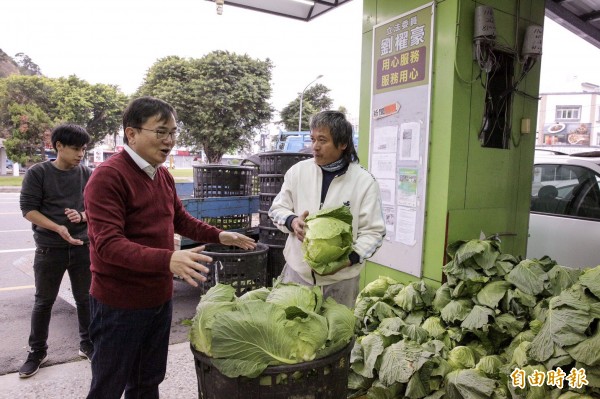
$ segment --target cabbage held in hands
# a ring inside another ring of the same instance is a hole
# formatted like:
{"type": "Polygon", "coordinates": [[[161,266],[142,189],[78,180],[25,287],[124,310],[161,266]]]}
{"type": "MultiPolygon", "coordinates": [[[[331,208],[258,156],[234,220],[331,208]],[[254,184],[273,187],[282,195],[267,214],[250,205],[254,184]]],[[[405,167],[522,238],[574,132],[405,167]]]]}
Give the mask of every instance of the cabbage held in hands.
{"type": "Polygon", "coordinates": [[[303,243],[304,259],[315,272],[321,275],[326,275],[334,273],[348,265],[349,261],[349,255],[352,251],[352,244],[353,240],[352,231],[352,216],[348,207],[343,206],[336,208],[324,209],[306,218],[307,229],[303,243]]]}

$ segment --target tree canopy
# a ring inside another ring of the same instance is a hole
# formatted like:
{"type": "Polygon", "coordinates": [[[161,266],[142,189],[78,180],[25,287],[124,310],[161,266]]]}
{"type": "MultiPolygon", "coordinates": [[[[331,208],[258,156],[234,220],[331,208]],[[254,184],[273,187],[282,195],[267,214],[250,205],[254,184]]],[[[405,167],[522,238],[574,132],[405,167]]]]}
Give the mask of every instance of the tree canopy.
{"type": "MultiPolygon", "coordinates": [[[[334,101],[327,95],[331,90],[322,84],[317,83],[306,90],[302,98],[302,127],[301,131],[305,131],[309,130],[309,120],[311,115],[321,111],[330,109],[334,101]]],[[[290,103],[280,111],[281,121],[284,125],[287,131],[297,131],[298,127],[300,108],[300,99],[301,93],[298,93],[298,97],[290,102],[290,103]]]]}
{"type": "Polygon", "coordinates": [[[198,150],[203,149],[210,163],[218,163],[224,154],[236,150],[242,150],[254,136],[271,118],[272,109],[268,102],[271,96],[271,72],[273,65],[269,59],[261,60],[225,51],[214,51],[198,59],[186,59],[176,56],[171,56],[160,59],[150,68],[136,95],[151,95],[162,99],[174,106],[183,129],[177,143],[198,150]]]}
{"type": "Polygon", "coordinates": [[[42,75],[40,67],[27,55],[23,53],[17,53],[14,58],[15,61],[19,68],[20,73],[23,75],[42,75]]]}
{"type": "Polygon", "coordinates": [[[53,79],[38,75],[24,76],[12,75],[0,80],[0,135],[7,139],[4,142],[9,159],[25,164],[42,160],[45,148],[49,143],[49,133],[52,128],[61,123],[75,123],[84,126],[92,138],[89,148],[110,134],[115,134],[119,131],[122,111],[127,102],[127,98],[116,86],[101,84],[91,84],[74,76],[66,78],[53,79]]]}

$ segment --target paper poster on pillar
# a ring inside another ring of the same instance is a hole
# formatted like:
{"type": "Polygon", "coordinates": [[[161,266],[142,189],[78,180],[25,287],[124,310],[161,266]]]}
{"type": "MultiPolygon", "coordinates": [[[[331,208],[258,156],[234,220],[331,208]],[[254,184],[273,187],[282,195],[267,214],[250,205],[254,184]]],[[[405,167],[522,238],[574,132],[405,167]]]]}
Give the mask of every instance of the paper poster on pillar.
{"type": "Polygon", "coordinates": [[[372,68],[369,167],[380,186],[386,221],[387,235],[383,245],[371,259],[377,263],[420,277],[422,269],[423,235],[425,220],[425,208],[430,105],[431,101],[431,70],[433,50],[434,3],[432,2],[403,14],[374,27],[372,68]]]}

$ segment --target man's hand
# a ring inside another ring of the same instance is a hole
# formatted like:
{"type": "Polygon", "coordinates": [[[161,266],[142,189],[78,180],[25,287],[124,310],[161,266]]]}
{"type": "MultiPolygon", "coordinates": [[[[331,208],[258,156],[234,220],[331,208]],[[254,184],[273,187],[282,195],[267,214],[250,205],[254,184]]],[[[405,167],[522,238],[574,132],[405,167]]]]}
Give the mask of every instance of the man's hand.
{"type": "Polygon", "coordinates": [[[82,240],[73,238],[70,234],[67,228],[68,227],[62,226],[64,225],[59,225],[56,231],[62,238],[70,244],[73,245],[83,245],[83,241],[82,240]]]}
{"type": "Polygon", "coordinates": [[[242,234],[231,232],[222,231],[219,235],[219,240],[221,244],[225,245],[229,245],[236,246],[243,249],[251,250],[256,248],[256,242],[251,238],[242,234]]]}
{"type": "Polygon", "coordinates": [[[179,250],[174,252],[171,258],[169,266],[170,270],[174,275],[178,275],[189,284],[197,288],[198,284],[195,280],[202,281],[203,283],[207,278],[199,273],[209,273],[209,268],[197,262],[212,263],[212,258],[206,255],[198,253],[205,249],[205,245],[187,250],[179,250]]]}
{"type": "Polygon", "coordinates": [[[85,222],[84,215],[78,211],[74,209],[68,208],[65,209],[65,214],[68,218],[70,222],[76,224],[85,222]]]}
{"type": "Polygon", "coordinates": [[[306,225],[305,220],[309,214],[309,212],[308,211],[304,211],[301,215],[293,219],[291,225],[293,232],[300,241],[303,241],[305,236],[305,229],[306,225]]]}

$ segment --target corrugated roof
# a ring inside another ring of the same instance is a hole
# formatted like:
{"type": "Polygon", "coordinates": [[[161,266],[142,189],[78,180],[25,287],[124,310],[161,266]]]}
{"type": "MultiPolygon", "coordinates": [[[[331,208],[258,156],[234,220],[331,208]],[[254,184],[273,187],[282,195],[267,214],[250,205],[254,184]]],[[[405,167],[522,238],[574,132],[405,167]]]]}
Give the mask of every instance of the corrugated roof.
{"type": "Polygon", "coordinates": [[[599,48],[600,48],[600,0],[546,0],[546,15],[557,23],[599,48]]]}

